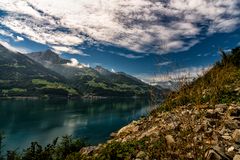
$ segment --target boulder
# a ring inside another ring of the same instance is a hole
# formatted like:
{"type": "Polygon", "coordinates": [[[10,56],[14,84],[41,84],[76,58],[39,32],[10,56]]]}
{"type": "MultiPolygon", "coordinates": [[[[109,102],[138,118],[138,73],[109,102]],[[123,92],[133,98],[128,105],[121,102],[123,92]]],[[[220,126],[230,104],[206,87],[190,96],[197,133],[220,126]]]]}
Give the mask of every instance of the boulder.
{"type": "Polygon", "coordinates": [[[227,151],[230,152],[234,151],[234,147],[232,145],[230,148],[229,147],[227,151]]]}
{"type": "Polygon", "coordinates": [[[237,143],[240,143],[240,129],[237,129],[233,132],[232,136],[233,140],[237,143]]]}
{"type": "Polygon", "coordinates": [[[166,141],[168,145],[169,146],[173,145],[175,142],[175,141],[172,135],[168,135],[166,136],[165,137],[166,141]]]}
{"type": "Polygon", "coordinates": [[[239,126],[237,122],[238,121],[233,120],[229,120],[225,122],[225,126],[227,129],[234,130],[239,128],[239,126]]]}
{"type": "Polygon", "coordinates": [[[240,160],[240,155],[235,155],[233,159],[234,160],[240,160]]]}
{"type": "Polygon", "coordinates": [[[222,138],[226,140],[231,140],[232,138],[232,137],[227,135],[223,135],[222,138]]]}
{"type": "Polygon", "coordinates": [[[208,109],[206,113],[205,117],[209,119],[221,119],[221,117],[220,113],[219,113],[212,109],[208,109]]]}
{"type": "Polygon", "coordinates": [[[146,154],[145,152],[141,151],[139,152],[138,153],[136,157],[137,158],[145,158],[146,154]]]}
{"type": "Polygon", "coordinates": [[[230,110],[230,116],[233,117],[240,117],[240,107],[232,107],[230,110]]]}
{"type": "Polygon", "coordinates": [[[208,150],[205,154],[205,159],[208,160],[230,160],[229,156],[228,158],[227,156],[224,152],[220,147],[216,146],[217,147],[214,147],[208,150]]]}
{"type": "Polygon", "coordinates": [[[92,153],[97,147],[95,146],[88,146],[90,147],[85,147],[80,150],[80,153],[84,155],[87,155],[92,153]]]}
{"type": "Polygon", "coordinates": [[[215,111],[222,113],[226,110],[228,106],[225,104],[218,104],[216,105],[215,106],[215,111]]]}

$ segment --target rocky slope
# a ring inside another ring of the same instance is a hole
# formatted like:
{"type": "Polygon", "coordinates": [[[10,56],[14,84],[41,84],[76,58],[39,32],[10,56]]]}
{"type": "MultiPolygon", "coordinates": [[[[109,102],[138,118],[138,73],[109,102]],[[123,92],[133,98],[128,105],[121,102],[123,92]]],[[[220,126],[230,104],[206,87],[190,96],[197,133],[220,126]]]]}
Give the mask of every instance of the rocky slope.
{"type": "Polygon", "coordinates": [[[240,102],[239,98],[240,92],[240,48],[235,48],[231,54],[222,53],[223,60],[217,63],[214,67],[203,76],[192,83],[184,86],[178,91],[170,94],[168,99],[157,109],[153,111],[149,116],[133,122],[121,129],[117,132],[112,134],[112,139],[105,144],[83,148],[76,154],[69,155],[67,160],[86,159],[144,159],[148,160],[155,159],[197,159],[220,160],[240,160],[240,102]]]}

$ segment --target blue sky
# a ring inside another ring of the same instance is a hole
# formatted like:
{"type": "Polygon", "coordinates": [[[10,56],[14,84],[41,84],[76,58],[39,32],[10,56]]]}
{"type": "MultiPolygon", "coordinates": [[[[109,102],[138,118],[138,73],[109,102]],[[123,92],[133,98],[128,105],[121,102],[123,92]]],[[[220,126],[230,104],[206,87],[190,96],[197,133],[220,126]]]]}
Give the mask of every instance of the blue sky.
{"type": "Polygon", "coordinates": [[[218,52],[221,47],[225,51],[240,45],[240,3],[238,0],[226,1],[218,0],[214,1],[202,0],[172,0],[168,1],[132,0],[125,1],[109,0],[71,0],[67,1],[43,0],[39,1],[35,0],[7,0],[9,1],[0,0],[0,43],[11,49],[24,53],[43,51],[47,49],[52,49],[65,58],[75,58],[81,63],[93,66],[100,65],[111,70],[122,71],[136,76],[147,81],[158,80],[165,80],[166,75],[170,75],[183,74],[187,73],[191,76],[195,76],[203,70],[208,68],[220,58],[218,52]]]}

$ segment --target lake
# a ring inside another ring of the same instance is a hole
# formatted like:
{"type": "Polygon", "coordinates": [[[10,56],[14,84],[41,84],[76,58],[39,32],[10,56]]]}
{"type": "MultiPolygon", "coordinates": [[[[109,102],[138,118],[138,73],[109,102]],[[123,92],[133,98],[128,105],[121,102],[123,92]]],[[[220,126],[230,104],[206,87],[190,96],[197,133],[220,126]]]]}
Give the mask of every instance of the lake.
{"type": "Polygon", "coordinates": [[[73,100],[53,100],[49,101],[43,100],[0,100],[0,131],[3,131],[6,138],[4,142],[6,145],[6,149],[22,149],[28,147],[32,141],[36,141],[43,145],[51,143],[53,139],[60,136],[69,135],[80,138],[84,138],[88,143],[93,144],[101,143],[107,140],[112,132],[116,131],[125,125],[149,113],[153,108],[146,99],[102,99],[93,101],[87,100],[81,100],[77,101],[73,100]]]}

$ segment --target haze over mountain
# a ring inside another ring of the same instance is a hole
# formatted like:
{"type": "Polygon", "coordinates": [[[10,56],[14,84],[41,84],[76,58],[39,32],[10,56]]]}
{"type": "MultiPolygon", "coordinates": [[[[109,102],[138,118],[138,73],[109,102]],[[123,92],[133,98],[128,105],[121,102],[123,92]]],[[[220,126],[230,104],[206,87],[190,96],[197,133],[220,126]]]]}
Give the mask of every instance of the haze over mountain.
{"type": "Polygon", "coordinates": [[[50,50],[43,52],[33,53],[26,55],[17,52],[13,52],[1,45],[0,50],[0,96],[6,97],[19,96],[24,97],[35,96],[39,97],[40,96],[60,96],[64,97],[75,96],[83,96],[87,97],[92,96],[115,97],[131,97],[135,96],[139,97],[149,97],[153,93],[160,95],[164,93],[159,89],[152,87],[136,78],[121,72],[114,73],[100,66],[93,68],[80,64],[75,59],[69,60],[63,59],[57,54],[50,50]]]}
{"type": "Polygon", "coordinates": [[[46,50],[48,51],[28,54],[26,55],[35,61],[42,64],[45,67],[65,77],[73,86],[79,90],[85,95],[114,96],[124,97],[129,96],[149,96],[151,90],[156,93],[160,94],[159,90],[145,83],[138,79],[123,72],[113,72],[106,69],[100,66],[97,66],[94,68],[81,64],[75,59],[67,60],[62,58],[57,54],[50,50],[46,50]]]}

